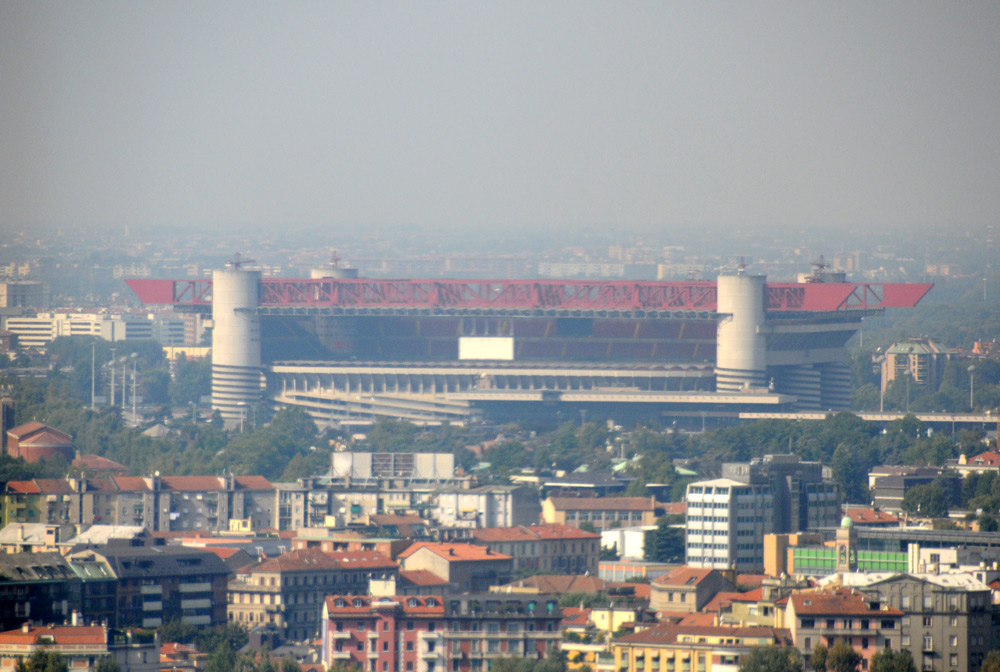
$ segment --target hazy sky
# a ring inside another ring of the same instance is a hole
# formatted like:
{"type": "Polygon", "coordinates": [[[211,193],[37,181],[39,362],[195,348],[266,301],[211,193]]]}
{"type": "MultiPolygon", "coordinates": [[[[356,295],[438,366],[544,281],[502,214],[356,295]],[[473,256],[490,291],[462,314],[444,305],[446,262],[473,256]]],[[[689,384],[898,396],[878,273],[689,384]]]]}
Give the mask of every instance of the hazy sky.
{"type": "Polygon", "coordinates": [[[624,231],[708,227],[981,227],[1000,213],[1000,2],[849,1],[731,2],[342,2],[6,1],[0,4],[0,225],[6,230],[70,223],[111,226],[178,225],[231,229],[239,225],[336,230],[408,224],[457,231],[615,225],[624,231]]]}

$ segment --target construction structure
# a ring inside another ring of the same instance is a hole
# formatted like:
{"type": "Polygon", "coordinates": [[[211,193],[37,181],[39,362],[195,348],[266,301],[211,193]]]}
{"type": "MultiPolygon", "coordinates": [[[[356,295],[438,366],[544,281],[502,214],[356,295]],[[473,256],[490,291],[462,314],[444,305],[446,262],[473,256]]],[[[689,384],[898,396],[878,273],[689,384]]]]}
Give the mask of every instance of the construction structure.
{"type": "Polygon", "coordinates": [[[306,279],[262,278],[258,271],[241,268],[248,261],[237,259],[228,269],[215,272],[211,280],[128,279],[127,283],[146,304],[171,304],[177,311],[211,312],[213,328],[213,405],[229,423],[238,422],[259,405],[304,407],[319,423],[368,423],[379,416],[403,418],[419,424],[461,422],[480,413],[525,415],[535,409],[575,416],[578,411],[629,413],[694,419],[737,415],[739,411],[841,410],[849,405],[850,374],[845,346],[865,317],[893,307],[912,307],[932,288],[929,284],[863,284],[843,282],[842,274],[813,273],[806,282],[774,283],[741,270],[713,281],[393,280],[363,278],[337,264],[315,271],[306,279]]]}

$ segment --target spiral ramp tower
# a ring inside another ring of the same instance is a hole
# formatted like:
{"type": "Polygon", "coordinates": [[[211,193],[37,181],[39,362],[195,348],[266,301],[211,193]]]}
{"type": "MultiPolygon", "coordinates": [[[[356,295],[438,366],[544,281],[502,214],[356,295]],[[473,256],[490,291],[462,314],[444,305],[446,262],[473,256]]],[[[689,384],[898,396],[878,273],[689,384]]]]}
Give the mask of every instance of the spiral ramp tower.
{"type": "Polygon", "coordinates": [[[220,411],[227,425],[234,425],[246,417],[247,409],[261,402],[264,383],[261,354],[260,316],[255,312],[258,306],[261,277],[260,271],[242,270],[234,263],[235,268],[215,271],[213,275],[212,306],[213,332],[212,339],[212,409],[220,411]]]}

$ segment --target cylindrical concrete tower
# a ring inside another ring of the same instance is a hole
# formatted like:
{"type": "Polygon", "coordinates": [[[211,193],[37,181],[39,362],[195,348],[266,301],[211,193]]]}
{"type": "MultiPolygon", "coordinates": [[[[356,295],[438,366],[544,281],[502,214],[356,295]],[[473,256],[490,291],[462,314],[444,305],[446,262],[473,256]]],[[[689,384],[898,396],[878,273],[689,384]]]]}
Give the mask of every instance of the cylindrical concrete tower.
{"type": "Polygon", "coordinates": [[[219,410],[225,420],[231,423],[247,417],[248,408],[261,400],[263,383],[261,362],[260,317],[252,311],[257,308],[261,275],[260,271],[218,270],[213,273],[212,304],[213,329],[212,340],[212,407],[219,410]]]}
{"type": "Polygon", "coordinates": [[[768,384],[766,377],[766,347],[764,334],[760,333],[765,321],[764,299],[766,276],[755,276],[741,275],[719,276],[717,284],[717,309],[720,314],[725,314],[717,326],[716,388],[720,392],[734,392],[749,388],[765,388],[768,384]]]}

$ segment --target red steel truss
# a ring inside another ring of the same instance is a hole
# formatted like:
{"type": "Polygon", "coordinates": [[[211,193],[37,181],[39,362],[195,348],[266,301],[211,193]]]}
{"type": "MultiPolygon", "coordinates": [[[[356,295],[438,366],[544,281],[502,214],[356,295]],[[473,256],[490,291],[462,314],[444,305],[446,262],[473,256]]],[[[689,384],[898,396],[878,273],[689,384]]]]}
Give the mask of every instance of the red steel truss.
{"type": "MultiPolygon", "coordinates": [[[[498,310],[663,311],[676,310],[715,311],[717,306],[716,283],[709,281],[662,282],[658,281],[518,280],[404,279],[294,279],[266,278],[261,281],[259,304],[263,307],[328,307],[368,309],[485,309],[498,310]]],[[[767,310],[809,312],[913,307],[930,291],[932,284],[767,283],[765,299],[767,310]]],[[[144,303],[186,306],[207,306],[211,304],[211,280],[169,280],[127,279],[126,283],[144,303]]]]}

